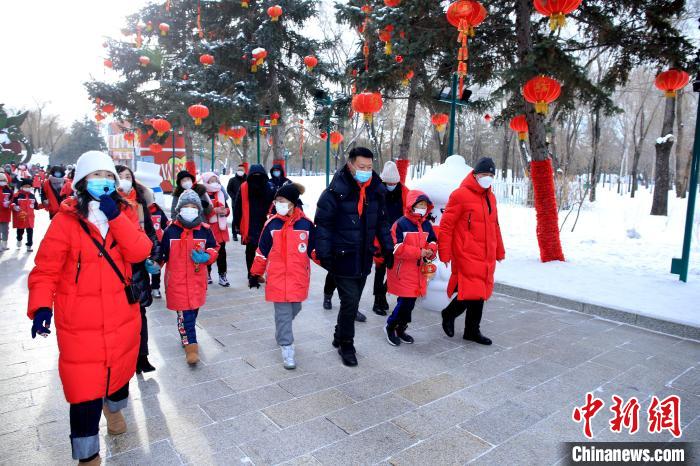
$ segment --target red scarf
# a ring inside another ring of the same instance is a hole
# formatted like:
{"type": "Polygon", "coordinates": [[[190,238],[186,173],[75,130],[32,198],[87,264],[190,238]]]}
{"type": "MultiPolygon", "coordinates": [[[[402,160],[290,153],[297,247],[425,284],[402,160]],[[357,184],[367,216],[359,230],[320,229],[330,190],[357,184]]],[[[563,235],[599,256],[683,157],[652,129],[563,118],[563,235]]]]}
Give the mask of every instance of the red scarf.
{"type": "Polygon", "coordinates": [[[366,188],[371,184],[371,180],[370,180],[363,183],[357,182],[360,189],[358,203],[358,216],[362,216],[366,199],[366,188]]]}

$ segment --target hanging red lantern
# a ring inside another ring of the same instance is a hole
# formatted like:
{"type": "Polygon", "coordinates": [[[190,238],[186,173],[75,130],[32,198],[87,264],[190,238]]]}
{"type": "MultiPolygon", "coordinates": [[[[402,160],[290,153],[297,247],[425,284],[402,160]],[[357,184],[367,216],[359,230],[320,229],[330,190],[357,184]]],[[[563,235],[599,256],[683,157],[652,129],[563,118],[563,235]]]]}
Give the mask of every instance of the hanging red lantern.
{"type": "Polygon", "coordinates": [[[207,118],[209,114],[209,109],[205,106],[200,104],[196,104],[188,107],[188,113],[194,120],[195,127],[201,125],[203,119],[207,118]]]}
{"type": "Polygon", "coordinates": [[[388,7],[393,8],[399,6],[399,5],[401,2],[401,0],[384,0],[384,4],[388,7]]]}
{"type": "Polygon", "coordinates": [[[553,31],[562,27],[565,25],[565,15],[570,14],[580,6],[582,0],[534,0],[534,7],[539,13],[550,18],[550,29],[553,31]]]}
{"type": "Polygon", "coordinates": [[[100,113],[96,113],[95,118],[97,122],[99,122],[105,119],[107,117],[104,114],[100,113]]]}
{"type": "Polygon", "coordinates": [[[247,132],[246,128],[242,126],[236,126],[231,128],[227,131],[227,135],[233,139],[235,145],[239,145],[244,137],[246,136],[247,132]]]}
{"type": "Polygon", "coordinates": [[[129,131],[128,131],[123,134],[123,136],[124,140],[128,142],[133,142],[135,138],[135,134],[133,132],[129,131]]]}
{"type": "Polygon", "coordinates": [[[322,131],[319,136],[321,140],[325,141],[328,137],[328,135],[326,131],[322,131]]]}
{"type": "Polygon", "coordinates": [[[403,62],[403,58],[402,55],[396,55],[395,59],[396,63],[401,63],[403,62]]]}
{"type": "Polygon", "coordinates": [[[413,70],[409,70],[404,76],[402,83],[404,86],[408,86],[410,81],[414,76],[414,72],[413,70]]]}
{"type": "Polygon", "coordinates": [[[369,15],[372,11],[372,9],[370,5],[366,4],[361,7],[361,10],[365,15],[369,15]]]}
{"type": "Polygon", "coordinates": [[[558,98],[561,92],[561,86],[559,82],[552,78],[544,76],[538,76],[529,80],[524,86],[522,92],[525,99],[529,102],[535,104],[535,109],[537,113],[543,114],[547,114],[549,104],[558,98]]]}
{"type": "Polygon", "coordinates": [[[519,140],[523,141],[527,138],[529,127],[525,115],[518,115],[510,120],[509,128],[518,133],[519,140]]]}
{"type": "Polygon", "coordinates": [[[330,139],[331,147],[335,150],[337,150],[340,144],[343,140],[344,138],[342,134],[336,131],[332,131],[330,134],[330,139]]]}
{"type": "Polygon", "coordinates": [[[457,72],[460,78],[458,90],[460,94],[463,86],[463,80],[467,73],[468,45],[468,38],[474,36],[476,27],[486,18],[487,12],[483,5],[477,1],[473,0],[459,0],[449,5],[446,15],[449,23],[458,29],[459,34],[457,40],[461,45],[458,51],[458,63],[457,72]]]}
{"type": "Polygon", "coordinates": [[[202,54],[199,58],[200,63],[206,67],[209,66],[213,65],[215,61],[213,56],[209,54],[202,54]]]}
{"type": "Polygon", "coordinates": [[[102,99],[99,97],[95,97],[94,101],[97,106],[98,106],[102,103],[102,99]]]}
{"type": "Polygon", "coordinates": [[[165,132],[170,131],[171,127],[171,125],[167,120],[163,119],[153,119],[151,122],[151,126],[156,130],[158,137],[162,136],[165,132]]]}
{"type": "Polygon", "coordinates": [[[186,73],[184,73],[182,77],[183,80],[187,81],[189,78],[188,74],[186,73]]]}
{"type": "Polygon", "coordinates": [[[169,24],[163,22],[159,24],[159,28],[161,36],[167,36],[168,32],[169,32],[170,28],[169,24]]]}
{"type": "Polygon", "coordinates": [[[484,115],[484,120],[488,123],[490,123],[492,119],[491,115],[487,113],[487,114],[484,115]]]}
{"type": "Polygon", "coordinates": [[[163,149],[163,147],[161,144],[155,143],[151,143],[149,147],[150,152],[155,155],[161,153],[163,149]]]}
{"type": "Polygon", "coordinates": [[[101,111],[107,114],[111,114],[114,112],[115,108],[116,107],[112,104],[107,103],[109,104],[104,104],[101,109],[101,111]]]}
{"type": "Polygon", "coordinates": [[[145,67],[147,67],[150,63],[150,58],[142,55],[142,56],[139,57],[139,60],[140,66],[145,67]]]}
{"type": "Polygon", "coordinates": [[[373,118],[373,114],[379,112],[383,105],[381,94],[377,92],[362,92],[352,97],[352,109],[358,113],[362,113],[365,121],[371,122],[373,118]]]}
{"type": "Polygon", "coordinates": [[[431,122],[435,127],[435,128],[441,135],[445,130],[446,126],[449,121],[448,115],[443,113],[439,113],[431,116],[431,122]]]}
{"type": "Polygon", "coordinates": [[[314,56],[313,55],[309,55],[304,57],[304,62],[306,66],[306,68],[308,72],[312,72],[315,67],[316,67],[318,63],[318,59],[314,56]]]}
{"type": "Polygon", "coordinates": [[[664,91],[666,98],[675,98],[677,91],[681,89],[687,85],[689,81],[689,74],[681,70],[674,69],[670,69],[659,74],[656,78],[655,85],[659,90],[664,91]]]}
{"type": "Polygon", "coordinates": [[[276,126],[278,123],[279,118],[280,120],[280,114],[276,112],[275,112],[270,115],[270,126],[276,126]]]}
{"type": "Polygon", "coordinates": [[[103,63],[106,68],[110,68],[111,69],[113,68],[113,64],[112,60],[109,59],[105,59],[103,63]]]}
{"type": "Polygon", "coordinates": [[[253,57],[251,63],[251,71],[256,73],[258,67],[262,66],[267,55],[267,51],[263,48],[258,47],[258,48],[253,49],[251,53],[253,57]]]}
{"type": "Polygon", "coordinates": [[[391,55],[392,51],[392,46],[391,41],[392,35],[392,31],[386,29],[390,26],[386,26],[388,27],[380,31],[378,35],[380,40],[385,43],[385,54],[387,55],[391,55]]]}
{"type": "Polygon", "coordinates": [[[149,32],[151,32],[153,29],[153,24],[151,20],[150,19],[147,23],[146,27],[146,31],[149,32]]]}
{"type": "Polygon", "coordinates": [[[278,21],[279,17],[281,16],[283,12],[282,8],[278,5],[275,5],[268,8],[267,11],[268,16],[271,18],[271,21],[278,21]]]}
{"type": "Polygon", "coordinates": [[[248,8],[249,6],[249,1],[247,0],[241,0],[241,7],[244,8],[248,8]]]}

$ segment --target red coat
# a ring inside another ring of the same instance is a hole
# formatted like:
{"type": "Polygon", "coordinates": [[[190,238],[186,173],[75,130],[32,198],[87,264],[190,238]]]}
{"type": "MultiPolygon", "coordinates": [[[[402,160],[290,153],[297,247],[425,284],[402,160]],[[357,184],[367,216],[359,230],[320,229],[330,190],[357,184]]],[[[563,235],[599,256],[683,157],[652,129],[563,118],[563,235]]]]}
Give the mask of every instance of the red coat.
{"type": "Polygon", "coordinates": [[[40,204],[38,204],[33,194],[34,193],[27,193],[20,190],[14,194],[12,201],[13,211],[12,209],[13,219],[13,228],[18,229],[34,228],[34,222],[35,216],[34,211],[41,208],[40,204]],[[19,206],[19,210],[15,209],[19,206]]]}
{"type": "Polygon", "coordinates": [[[164,279],[166,294],[166,304],[168,309],[176,311],[193,310],[200,308],[205,304],[207,287],[207,265],[216,261],[218,253],[218,246],[210,229],[206,224],[201,224],[192,229],[184,228],[180,222],[176,220],[165,229],[161,249],[161,262],[166,263],[164,279]],[[210,260],[205,264],[195,264],[191,257],[191,252],[196,248],[201,248],[210,254],[210,260]]]}
{"type": "Polygon", "coordinates": [[[439,257],[442,262],[452,262],[452,272],[447,291],[448,296],[452,296],[457,289],[459,300],[487,300],[492,294],[494,281],[495,261],[505,259],[505,252],[498,220],[496,199],[491,190],[482,188],[471,171],[458,188],[451,194],[440,222],[439,239],[439,257]]]}
{"type": "Polygon", "coordinates": [[[212,211],[207,219],[206,219],[217,243],[218,244],[230,241],[230,237],[228,229],[227,218],[230,212],[230,210],[223,199],[223,194],[222,190],[217,192],[207,193],[211,200],[212,204],[211,203],[212,208],[222,207],[226,210],[224,214],[218,214],[212,211]]]}
{"type": "Polygon", "coordinates": [[[72,180],[67,178],[60,192],[60,196],[63,200],[64,199],[73,195],[72,180]]]}
{"type": "Polygon", "coordinates": [[[41,188],[42,183],[44,180],[44,175],[42,171],[38,173],[33,176],[32,187],[36,189],[41,188]]]}
{"type": "MultiPolygon", "coordinates": [[[[105,258],[101,257],[97,248],[79,224],[75,199],[65,201],[50,224],[37,252],[34,267],[28,278],[29,297],[28,302],[28,315],[31,320],[38,308],[45,307],[54,309],[56,333],[59,349],[59,372],[68,403],[78,403],[103,397],[114,392],[126,384],[134,374],[140,339],[141,319],[138,303],[129,305],[122,283],[105,258]]],[[[126,215],[120,215],[109,223],[109,230],[104,241],[107,250],[124,277],[131,278],[131,264],[146,260],[151,250],[151,241],[126,215]]],[[[102,241],[101,235],[93,224],[84,220],[96,240],[102,241]]]]}
{"type": "Polygon", "coordinates": [[[13,190],[9,186],[5,186],[0,189],[0,223],[9,223],[12,218],[12,204],[13,190]],[[4,206],[7,205],[7,207],[4,206]]]}
{"type": "MultiPolygon", "coordinates": [[[[47,203],[46,207],[49,213],[50,217],[52,217],[58,213],[63,197],[61,197],[60,191],[58,192],[54,189],[49,179],[45,179],[43,183],[42,189],[43,197],[47,203]]],[[[67,181],[67,179],[64,183],[64,186],[67,181]]]]}
{"type": "Polygon", "coordinates": [[[262,276],[266,273],[266,284],[265,288],[266,300],[272,302],[301,302],[306,300],[308,296],[310,273],[310,252],[314,250],[314,225],[304,214],[300,208],[296,208],[291,216],[276,215],[270,218],[263,229],[253,265],[251,269],[251,275],[262,276]]]}

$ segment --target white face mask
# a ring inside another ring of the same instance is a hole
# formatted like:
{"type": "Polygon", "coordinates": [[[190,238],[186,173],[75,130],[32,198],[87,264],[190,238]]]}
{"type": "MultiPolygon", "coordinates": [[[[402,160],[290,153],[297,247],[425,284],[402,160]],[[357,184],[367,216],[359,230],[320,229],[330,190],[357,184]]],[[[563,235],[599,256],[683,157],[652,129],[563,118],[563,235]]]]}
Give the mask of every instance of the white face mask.
{"type": "Polygon", "coordinates": [[[278,214],[284,216],[288,214],[290,209],[289,208],[289,204],[286,202],[277,202],[276,200],[275,204],[275,208],[278,214]]]}
{"type": "Polygon", "coordinates": [[[487,189],[491,186],[494,180],[494,177],[490,176],[485,176],[487,177],[482,177],[477,179],[478,184],[482,187],[482,188],[487,189]]]}
{"type": "Polygon", "coordinates": [[[120,179],[120,188],[122,192],[128,193],[131,191],[133,186],[132,181],[124,179],[120,179]]]}
{"type": "Polygon", "coordinates": [[[236,175],[240,177],[244,176],[245,172],[242,170],[238,170],[237,172],[236,170],[236,175]]]}
{"type": "Polygon", "coordinates": [[[423,216],[426,214],[427,210],[427,208],[415,208],[414,207],[413,212],[418,215],[423,216]]]}
{"type": "Polygon", "coordinates": [[[192,188],[193,184],[191,180],[187,179],[186,179],[182,181],[181,186],[184,190],[187,190],[192,188]]]}
{"type": "Polygon", "coordinates": [[[29,193],[33,192],[31,187],[25,187],[21,189],[24,190],[22,191],[29,193]]]}
{"type": "Polygon", "coordinates": [[[187,222],[191,222],[195,220],[199,215],[199,213],[198,209],[190,207],[184,207],[180,209],[179,214],[181,218],[187,222]]]}
{"type": "Polygon", "coordinates": [[[0,182],[0,186],[7,186],[7,182],[1,181],[0,182]]]}
{"type": "Polygon", "coordinates": [[[207,190],[210,192],[215,192],[221,190],[221,185],[217,182],[213,182],[211,183],[207,183],[207,190]]]}

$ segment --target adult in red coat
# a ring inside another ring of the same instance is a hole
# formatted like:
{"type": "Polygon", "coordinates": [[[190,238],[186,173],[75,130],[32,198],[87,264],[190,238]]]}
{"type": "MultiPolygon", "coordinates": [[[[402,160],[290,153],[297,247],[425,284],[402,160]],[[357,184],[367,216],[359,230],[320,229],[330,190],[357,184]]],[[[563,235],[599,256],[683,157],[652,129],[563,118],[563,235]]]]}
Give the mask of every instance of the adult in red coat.
{"type": "Polygon", "coordinates": [[[61,202],[66,198],[61,195],[63,188],[66,183],[65,170],[62,166],[56,166],[51,169],[49,175],[42,183],[41,196],[43,205],[47,210],[51,219],[59,212],[61,202]]]}
{"type": "Polygon", "coordinates": [[[128,395],[128,382],[135,372],[141,321],[138,302],[127,296],[124,282],[130,281],[132,265],[147,258],[151,250],[151,240],[123,212],[130,208],[115,190],[117,175],[111,158],[106,154],[90,150],[78,159],[75,175],[76,197],[63,202],[60,211],[52,221],[36,255],[34,267],[28,278],[28,317],[33,320],[32,336],[39,334],[47,337],[54,311],[59,349],[59,371],[66,399],[70,403],[71,439],[74,458],[90,464],[99,464],[99,421],[103,412],[107,419],[108,433],[117,435],[126,431],[126,424],[120,410],[125,407],[128,395]],[[107,255],[112,259],[115,269],[107,259],[107,255]],[[108,255],[100,251],[99,244],[108,255]]]}
{"type": "Polygon", "coordinates": [[[485,157],[479,160],[473,171],[468,174],[458,189],[451,194],[440,222],[439,241],[439,257],[442,262],[452,264],[452,271],[447,290],[448,296],[457,295],[442,313],[442,323],[445,333],[451,338],[454,334],[454,320],[466,310],[464,339],[475,341],[482,344],[491,344],[491,340],[483,336],[480,331],[480,324],[484,302],[489,299],[493,291],[495,263],[506,258],[498,218],[496,199],[490,187],[495,176],[495,165],[492,159],[485,157]]]}

